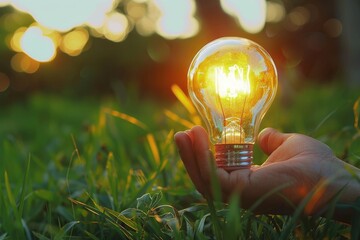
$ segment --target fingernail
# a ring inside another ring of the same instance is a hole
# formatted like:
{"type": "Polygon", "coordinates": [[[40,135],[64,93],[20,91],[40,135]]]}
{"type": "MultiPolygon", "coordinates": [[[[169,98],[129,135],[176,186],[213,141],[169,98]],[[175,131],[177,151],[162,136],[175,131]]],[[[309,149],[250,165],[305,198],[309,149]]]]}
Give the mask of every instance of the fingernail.
{"type": "Polygon", "coordinates": [[[176,136],[184,133],[183,131],[178,131],[180,132],[177,132],[174,134],[174,138],[176,138],[176,136]]]}

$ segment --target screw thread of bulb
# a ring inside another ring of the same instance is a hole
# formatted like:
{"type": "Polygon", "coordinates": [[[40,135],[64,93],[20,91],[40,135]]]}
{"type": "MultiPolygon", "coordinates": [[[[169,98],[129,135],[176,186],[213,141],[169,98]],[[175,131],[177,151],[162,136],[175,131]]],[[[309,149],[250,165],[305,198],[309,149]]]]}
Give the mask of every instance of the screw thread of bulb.
{"type": "Polygon", "coordinates": [[[253,144],[215,144],[215,157],[216,163],[218,167],[230,171],[243,168],[248,168],[252,165],[253,155],[253,144]]]}

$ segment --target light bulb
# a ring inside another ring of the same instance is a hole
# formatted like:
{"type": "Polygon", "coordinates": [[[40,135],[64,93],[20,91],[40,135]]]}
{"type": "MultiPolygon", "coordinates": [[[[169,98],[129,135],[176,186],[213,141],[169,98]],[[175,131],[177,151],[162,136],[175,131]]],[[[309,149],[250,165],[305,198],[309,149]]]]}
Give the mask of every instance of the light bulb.
{"type": "Polygon", "coordinates": [[[247,168],[251,166],[253,158],[253,148],[261,121],[274,99],[277,88],[277,71],[271,56],[258,44],[247,39],[234,37],[225,37],[210,42],[197,53],[190,66],[188,74],[188,90],[191,99],[205,123],[212,142],[215,148],[215,158],[217,166],[229,171],[241,168],[247,168]]]}

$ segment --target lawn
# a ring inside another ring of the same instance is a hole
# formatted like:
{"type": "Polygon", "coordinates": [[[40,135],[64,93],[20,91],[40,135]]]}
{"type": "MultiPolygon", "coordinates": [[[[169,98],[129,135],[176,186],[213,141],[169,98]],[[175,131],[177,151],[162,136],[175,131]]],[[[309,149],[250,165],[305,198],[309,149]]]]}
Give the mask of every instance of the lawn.
{"type": "MultiPolygon", "coordinates": [[[[180,160],[173,142],[174,133],[200,123],[198,117],[180,91],[174,86],[174,94],[178,97],[178,101],[170,102],[141,98],[135,89],[125,95],[116,92],[111,96],[99,98],[68,96],[54,94],[35,94],[0,108],[0,239],[236,239],[350,239],[360,235],[359,228],[345,225],[326,218],[300,216],[301,208],[291,216],[257,215],[243,209],[233,202],[227,205],[217,202],[206,202],[194,188],[180,160]]],[[[280,88],[275,102],[262,123],[262,127],[271,126],[286,132],[297,132],[307,134],[324,142],[332,148],[337,156],[350,163],[360,167],[360,144],[358,118],[360,111],[358,90],[337,85],[325,86],[316,85],[296,90],[290,95],[280,88]]],[[[256,147],[255,158],[257,164],[263,162],[266,157],[256,147]]]]}

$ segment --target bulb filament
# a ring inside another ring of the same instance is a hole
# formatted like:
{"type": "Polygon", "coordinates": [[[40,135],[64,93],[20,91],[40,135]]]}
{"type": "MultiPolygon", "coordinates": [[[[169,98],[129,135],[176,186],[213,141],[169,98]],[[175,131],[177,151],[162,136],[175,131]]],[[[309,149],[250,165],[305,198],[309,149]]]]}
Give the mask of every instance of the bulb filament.
{"type": "Polygon", "coordinates": [[[216,93],[218,97],[223,117],[224,125],[222,136],[222,143],[239,143],[244,141],[244,137],[245,133],[241,125],[242,125],[243,115],[247,97],[250,93],[250,66],[248,65],[244,68],[238,66],[235,64],[228,67],[226,72],[223,67],[215,67],[215,85],[216,93]],[[228,112],[228,110],[236,111],[239,107],[242,111],[240,116],[232,116],[233,112],[228,112]],[[224,112],[224,106],[227,110],[224,112]]]}
{"type": "Polygon", "coordinates": [[[216,90],[217,94],[222,98],[227,97],[232,98],[236,98],[240,94],[250,94],[250,83],[249,78],[250,70],[250,66],[248,65],[244,68],[240,67],[236,64],[229,67],[227,72],[224,71],[224,67],[215,67],[216,90]]]}

